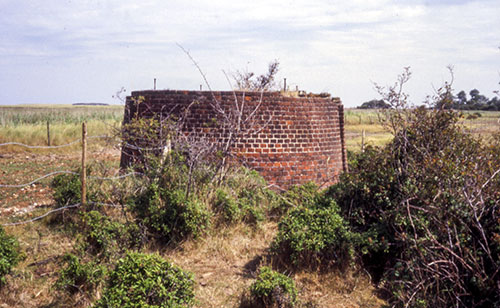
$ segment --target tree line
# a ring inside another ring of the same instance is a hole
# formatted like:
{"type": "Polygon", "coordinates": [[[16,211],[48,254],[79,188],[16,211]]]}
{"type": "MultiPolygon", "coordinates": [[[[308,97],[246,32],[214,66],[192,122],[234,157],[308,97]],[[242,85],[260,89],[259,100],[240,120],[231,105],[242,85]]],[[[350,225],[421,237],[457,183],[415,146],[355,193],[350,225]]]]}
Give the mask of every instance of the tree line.
{"type": "MultiPolygon", "coordinates": [[[[462,90],[455,95],[452,95],[449,100],[447,100],[445,106],[437,105],[436,104],[436,108],[440,108],[462,110],[472,110],[495,111],[500,111],[500,98],[497,96],[490,98],[480,93],[480,91],[476,89],[471,89],[468,94],[463,90],[462,90]]],[[[391,105],[385,101],[381,99],[374,99],[363,103],[356,108],[361,109],[386,109],[391,108],[391,105]]],[[[497,94],[499,92],[494,92],[497,94]]]]}

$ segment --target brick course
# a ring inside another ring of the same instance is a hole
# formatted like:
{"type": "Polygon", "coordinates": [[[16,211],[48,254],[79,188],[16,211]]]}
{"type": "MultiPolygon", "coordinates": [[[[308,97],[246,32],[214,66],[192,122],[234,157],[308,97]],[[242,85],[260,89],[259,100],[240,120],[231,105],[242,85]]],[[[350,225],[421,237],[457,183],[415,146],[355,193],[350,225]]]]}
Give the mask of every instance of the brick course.
{"type": "MultiPolygon", "coordinates": [[[[124,124],[129,123],[132,118],[139,117],[147,118],[169,113],[180,114],[192,103],[186,121],[186,130],[196,132],[222,141],[225,137],[220,125],[220,118],[211,105],[216,98],[226,111],[234,107],[236,97],[240,103],[244,100],[246,111],[252,110],[260,104],[260,106],[255,114],[256,123],[263,130],[252,135],[242,137],[235,142],[231,151],[249,167],[257,171],[270,183],[284,188],[313,181],[321,185],[329,185],[336,182],[340,173],[347,170],[344,137],[344,121],[343,106],[339,98],[321,97],[287,97],[278,92],[222,92],[166,90],[150,90],[146,91],[135,91],[127,98],[124,119],[124,124]],[[140,96],[142,103],[136,103],[140,96]]],[[[123,147],[120,166],[125,167],[131,164],[131,149],[123,147]]]]}

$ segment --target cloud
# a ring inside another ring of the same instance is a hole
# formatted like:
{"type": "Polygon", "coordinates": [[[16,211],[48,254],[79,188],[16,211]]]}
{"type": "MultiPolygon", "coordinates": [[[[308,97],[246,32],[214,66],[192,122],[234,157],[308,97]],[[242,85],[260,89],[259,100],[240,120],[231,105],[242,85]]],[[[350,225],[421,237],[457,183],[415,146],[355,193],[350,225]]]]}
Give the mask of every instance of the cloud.
{"type": "Polygon", "coordinates": [[[290,82],[310,91],[331,91],[342,98],[347,105],[356,105],[375,97],[370,80],[390,83],[404,66],[411,66],[415,72],[410,88],[417,101],[432,89],[431,83],[438,84],[446,78],[446,65],[455,64],[457,87],[467,89],[472,86],[491,92],[497,85],[500,59],[498,32],[500,9],[495,1],[360,0],[346,1],[309,0],[273,1],[206,1],[112,0],[104,1],[92,0],[70,1],[53,0],[39,1],[8,1],[0,1],[0,61],[1,103],[8,102],[107,100],[115,90],[123,85],[130,89],[150,87],[152,78],[157,77],[161,86],[172,88],[197,88],[201,81],[200,75],[175,43],[179,43],[189,50],[203,68],[216,88],[228,89],[227,83],[220,69],[233,70],[245,68],[259,72],[265,71],[267,62],[276,58],[280,60],[282,69],[280,78],[287,77],[290,82]],[[23,80],[29,85],[20,87],[18,80],[23,80]],[[63,83],[66,90],[59,90],[63,83]]]}

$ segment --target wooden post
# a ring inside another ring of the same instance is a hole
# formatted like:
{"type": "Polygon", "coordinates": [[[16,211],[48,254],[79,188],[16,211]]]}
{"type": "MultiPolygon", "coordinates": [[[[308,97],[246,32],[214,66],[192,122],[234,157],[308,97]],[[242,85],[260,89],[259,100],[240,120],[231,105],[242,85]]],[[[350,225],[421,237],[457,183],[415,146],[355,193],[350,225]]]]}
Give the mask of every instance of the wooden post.
{"type": "Polygon", "coordinates": [[[47,145],[50,146],[51,146],[50,139],[50,123],[48,119],[47,122],[47,145]]]}
{"type": "Polygon", "coordinates": [[[363,154],[365,147],[365,131],[363,128],[362,133],[361,147],[361,151],[363,154]]]}
{"type": "Polygon", "coordinates": [[[86,124],[84,121],[82,124],[82,156],[81,177],[81,206],[84,206],[86,203],[86,143],[87,129],[86,124]]]}

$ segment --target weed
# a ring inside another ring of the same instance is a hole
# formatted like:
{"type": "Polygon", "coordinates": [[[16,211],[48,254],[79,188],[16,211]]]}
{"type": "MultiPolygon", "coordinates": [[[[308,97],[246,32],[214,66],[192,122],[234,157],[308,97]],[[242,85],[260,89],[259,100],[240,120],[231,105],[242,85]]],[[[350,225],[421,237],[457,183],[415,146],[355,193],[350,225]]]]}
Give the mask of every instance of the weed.
{"type": "Polygon", "coordinates": [[[19,245],[17,240],[13,237],[7,235],[2,227],[0,225],[0,288],[5,282],[5,275],[9,273],[14,266],[19,262],[21,257],[19,251],[19,245]]]}
{"type": "Polygon", "coordinates": [[[62,268],[59,273],[59,277],[56,283],[56,287],[73,294],[77,292],[86,293],[92,293],[101,282],[106,272],[106,268],[93,262],[82,263],[78,257],[72,254],[68,254],[64,257],[64,261],[67,267],[62,268]]]}
{"type": "Polygon", "coordinates": [[[140,236],[137,236],[138,228],[135,224],[123,224],[117,221],[113,221],[110,217],[103,215],[97,211],[83,212],[82,217],[83,228],[82,232],[83,238],[83,248],[90,253],[106,258],[119,253],[129,248],[140,245],[140,236]]]}
{"type": "Polygon", "coordinates": [[[161,187],[156,183],[151,183],[145,192],[132,201],[132,210],[147,228],[154,234],[167,241],[174,240],[182,240],[189,236],[198,237],[209,228],[211,214],[204,204],[192,197],[187,199],[184,190],[169,190],[161,187]]]}
{"type": "Polygon", "coordinates": [[[159,256],[154,254],[129,253],[123,258],[119,260],[115,268],[110,274],[102,298],[96,303],[95,308],[114,307],[120,307],[124,308],[135,307],[147,307],[151,308],[170,307],[191,307],[194,302],[194,279],[192,274],[166,261],[159,256]]]}
{"type": "Polygon", "coordinates": [[[254,300],[254,304],[263,307],[294,307],[297,299],[297,292],[294,281],[289,277],[274,271],[269,267],[264,266],[260,268],[260,272],[255,282],[250,287],[252,296],[254,300]]]}

